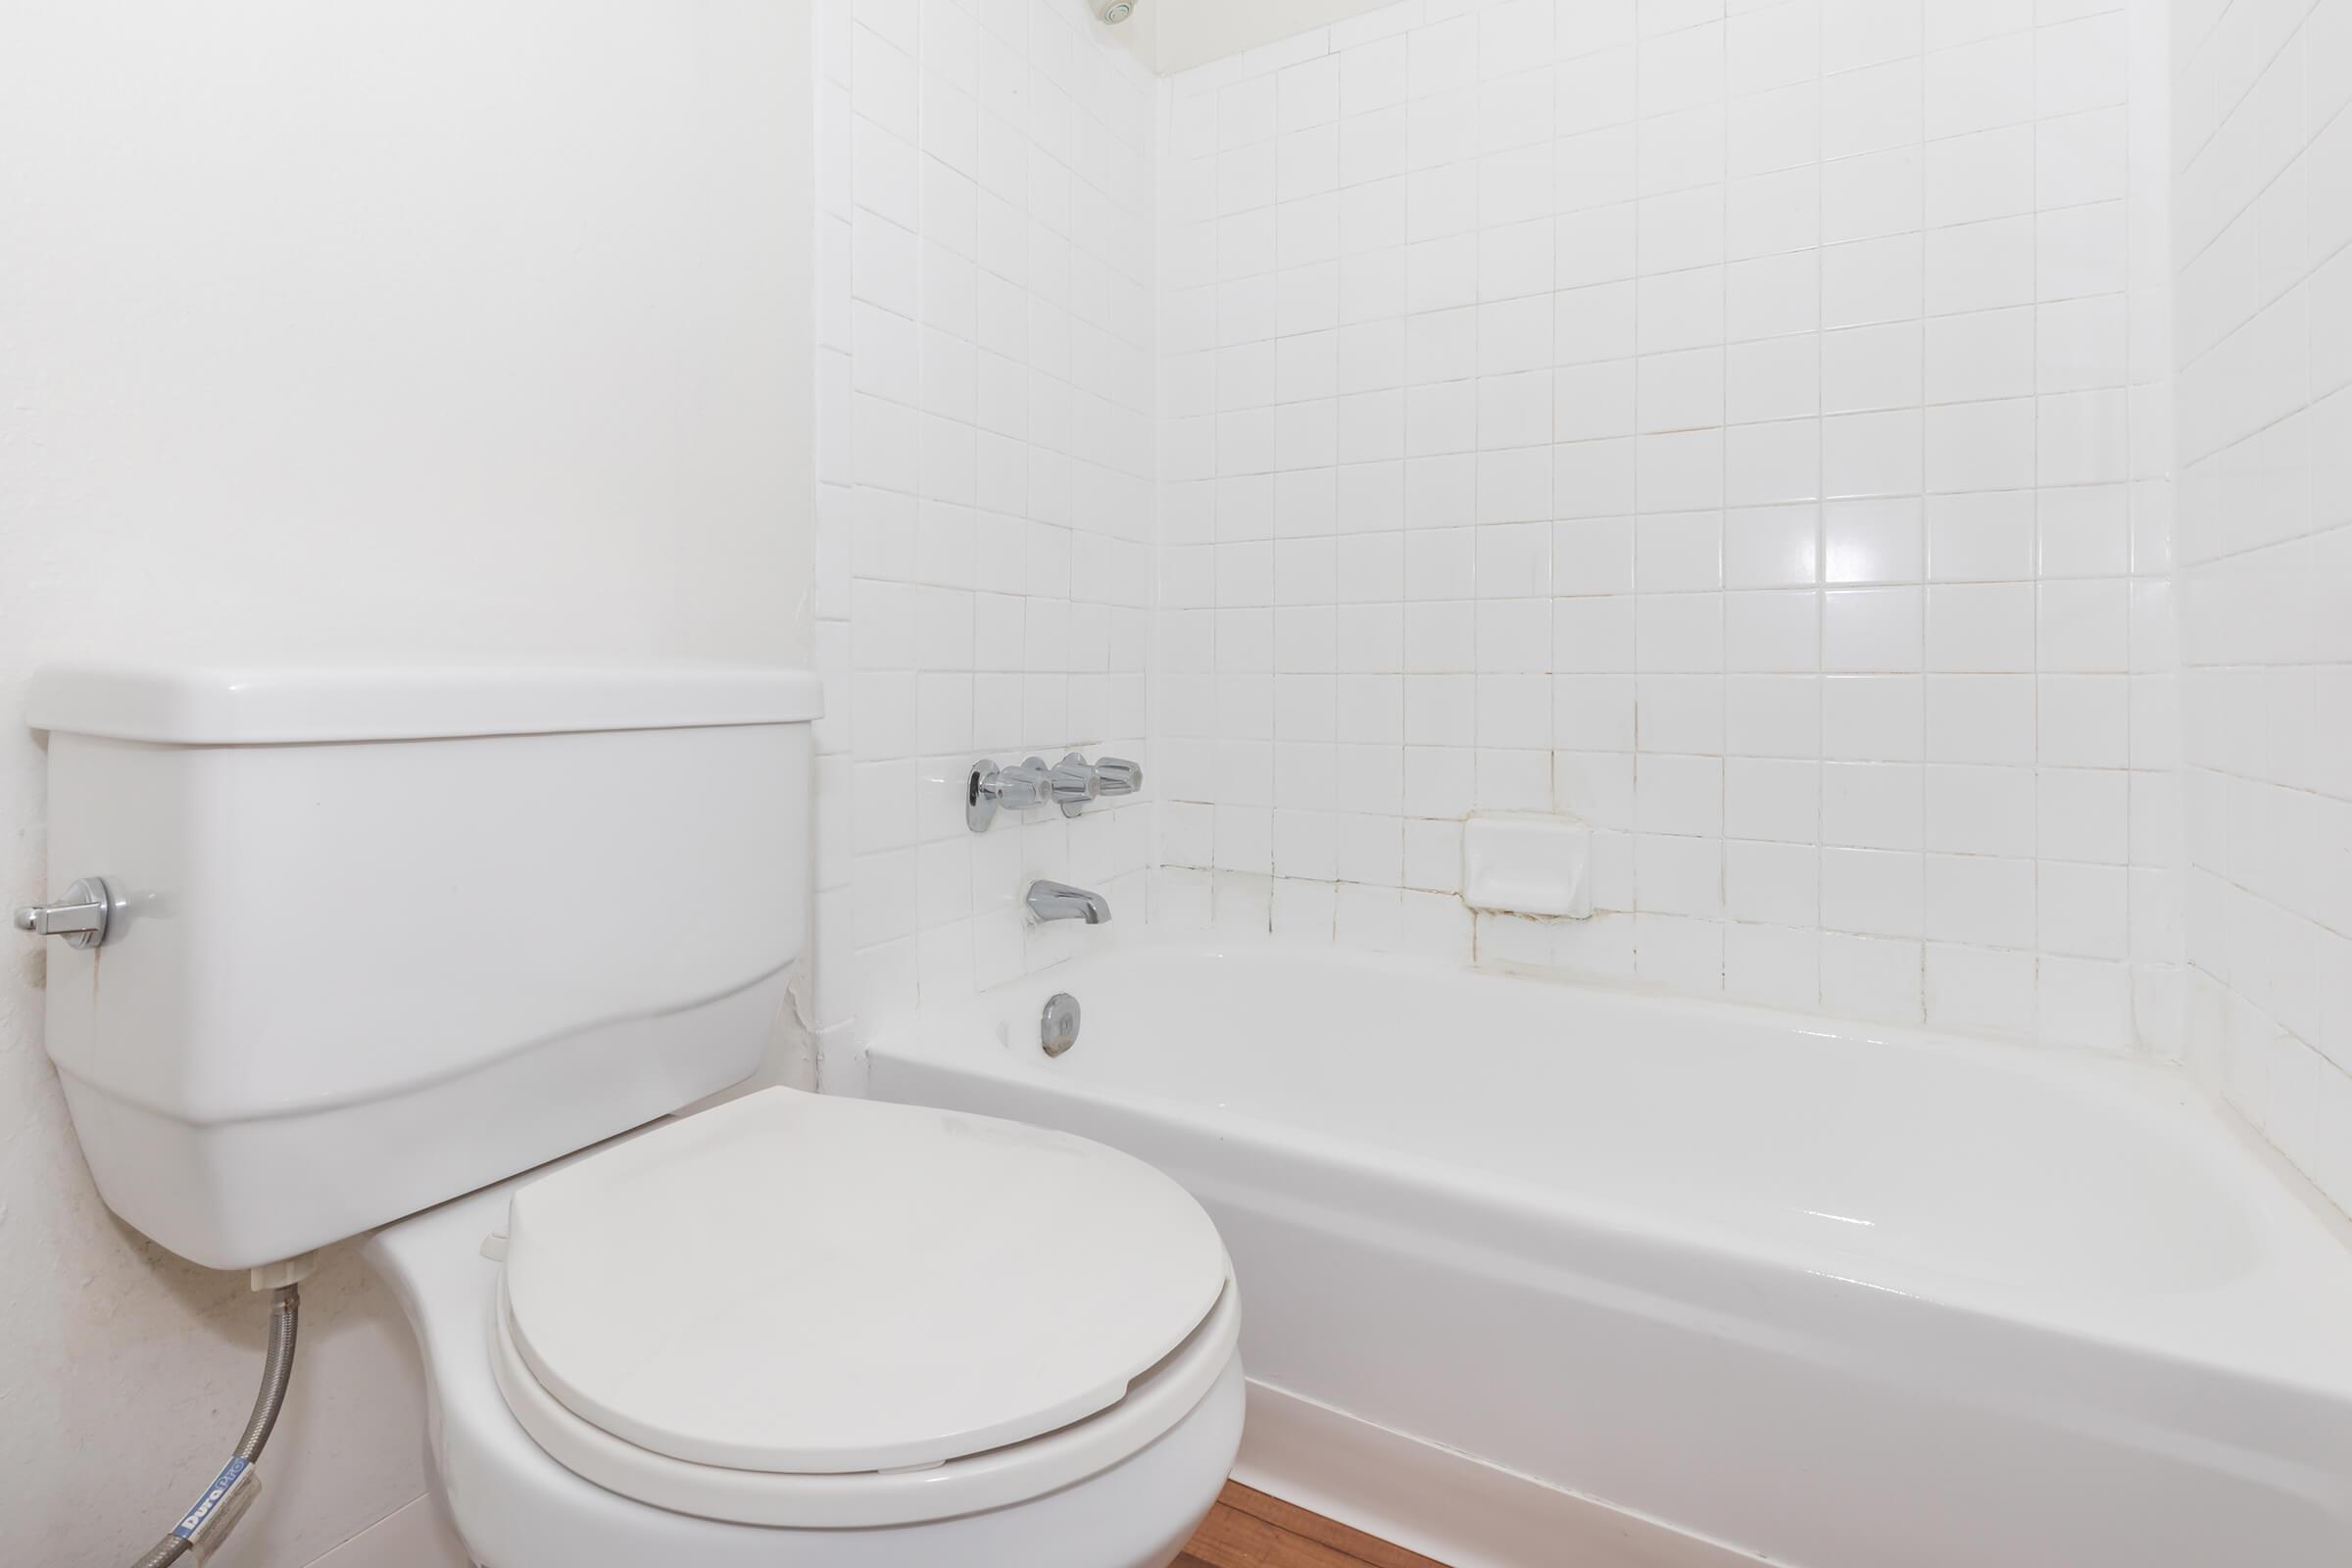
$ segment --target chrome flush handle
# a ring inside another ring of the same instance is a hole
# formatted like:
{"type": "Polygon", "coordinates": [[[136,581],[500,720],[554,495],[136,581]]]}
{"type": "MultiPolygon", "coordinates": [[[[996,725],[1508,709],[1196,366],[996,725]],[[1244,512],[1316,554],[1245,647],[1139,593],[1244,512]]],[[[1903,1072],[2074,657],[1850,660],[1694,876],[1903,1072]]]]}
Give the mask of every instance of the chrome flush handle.
{"type": "Polygon", "coordinates": [[[76,949],[92,949],[107,942],[120,903],[105,878],[95,877],[74,881],[61,901],[53,904],[19,907],[13,912],[16,929],[42,936],[60,936],[76,949]]]}

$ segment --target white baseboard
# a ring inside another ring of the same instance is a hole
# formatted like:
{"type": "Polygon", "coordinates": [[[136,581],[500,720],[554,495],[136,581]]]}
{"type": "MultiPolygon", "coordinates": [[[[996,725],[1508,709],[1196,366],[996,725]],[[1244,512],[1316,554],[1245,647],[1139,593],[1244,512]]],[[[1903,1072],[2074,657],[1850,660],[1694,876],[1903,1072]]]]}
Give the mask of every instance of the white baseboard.
{"type": "Polygon", "coordinates": [[[1457,1568],[1549,1568],[1567,1561],[1585,1568],[1755,1568],[1764,1560],[1379,1426],[1252,1380],[1236,1481],[1457,1568]]]}
{"type": "Polygon", "coordinates": [[[431,1496],[420,1496],[315,1560],[307,1568],[470,1568],[470,1559],[431,1496]]]}

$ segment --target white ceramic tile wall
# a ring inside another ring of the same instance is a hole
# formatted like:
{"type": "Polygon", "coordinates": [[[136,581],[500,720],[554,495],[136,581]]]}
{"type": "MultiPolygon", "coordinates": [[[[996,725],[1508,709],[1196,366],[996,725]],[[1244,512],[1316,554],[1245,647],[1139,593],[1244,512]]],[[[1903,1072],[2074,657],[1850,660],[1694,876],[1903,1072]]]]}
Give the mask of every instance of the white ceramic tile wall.
{"type": "Polygon", "coordinates": [[[2340,1205],[2352,1207],[2352,2],[2329,0],[2175,0],[2180,519],[2192,1061],[2340,1205]]]}
{"type": "Polygon", "coordinates": [[[2170,328],[2163,0],[1413,0],[1169,80],[1161,176],[1158,919],[1454,954],[1854,1014],[2117,1045],[2173,1038],[2179,992],[2179,831],[2169,540],[2170,328]],[[1492,808],[1571,810],[1597,825],[1596,917],[1558,925],[1473,919],[1455,896],[1460,817],[1492,808]]]}
{"type": "Polygon", "coordinates": [[[1028,877],[1057,876],[1106,890],[1120,915],[1141,919],[1148,891],[1145,799],[1092,806],[1076,820],[1037,812],[974,838],[962,824],[963,774],[976,755],[1142,754],[1145,745],[1154,428],[1152,414],[1154,80],[1074,5],[1040,0],[819,0],[820,157],[818,660],[829,686],[818,766],[818,908],[811,1011],[827,1065],[854,1076],[860,1028],[917,1004],[947,1002],[1068,954],[1081,939],[1070,924],[1025,930],[1012,901],[1028,877]]]}

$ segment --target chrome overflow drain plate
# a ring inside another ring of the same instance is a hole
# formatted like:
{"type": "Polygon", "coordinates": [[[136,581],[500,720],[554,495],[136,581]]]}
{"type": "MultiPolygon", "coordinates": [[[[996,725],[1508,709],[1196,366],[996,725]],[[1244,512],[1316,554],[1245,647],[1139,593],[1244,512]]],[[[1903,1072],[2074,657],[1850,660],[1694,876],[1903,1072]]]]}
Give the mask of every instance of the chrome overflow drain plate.
{"type": "Polygon", "coordinates": [[[1066,993],[1057,993],[1048,1000],[1044,1007],[1041,1022],[1041,1041],[1044,1052],[1050,1057],[1058,1057],[1070,1049],[1078,1036],[1081,1022],[1080,1004],[1074,997],[1066,993]]]}

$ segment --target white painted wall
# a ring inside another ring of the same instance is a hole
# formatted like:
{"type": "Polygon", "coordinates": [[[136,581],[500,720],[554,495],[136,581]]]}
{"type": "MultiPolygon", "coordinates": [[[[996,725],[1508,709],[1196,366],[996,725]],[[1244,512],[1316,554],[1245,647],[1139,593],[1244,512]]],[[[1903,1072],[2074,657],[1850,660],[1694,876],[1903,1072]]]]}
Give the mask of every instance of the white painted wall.
{"type": "MultiPolygon", "coordinates": [[[[45,658],[134,650],[297,657],[323,650],[806,658],[811,555],[808,8],[773,0],[508,0],[321,6],[266,0],[179,8],[95,0],[9,12],[0,49],[0,903],[27,903],[75,870],[43,867],[43,750],[16,721],[26,672],[45,658]]],[[[101,1564],[143,1550],[216,1468],[251,1398],[263,1321],[243,1282],[182,1265],[110,1219],[91,1191],[40,1043],[43,955],[15,941],[0,959],[0,1445],[11,1560],[101,1564]]],[[[309,1289],[301,1367],[261,1503],[220,1564],[280,1568],[314,1559],[421,1493],[422,1428],[416,1357],[396,1308],[349,1258],[333,1256],[309,1289]]]]}

